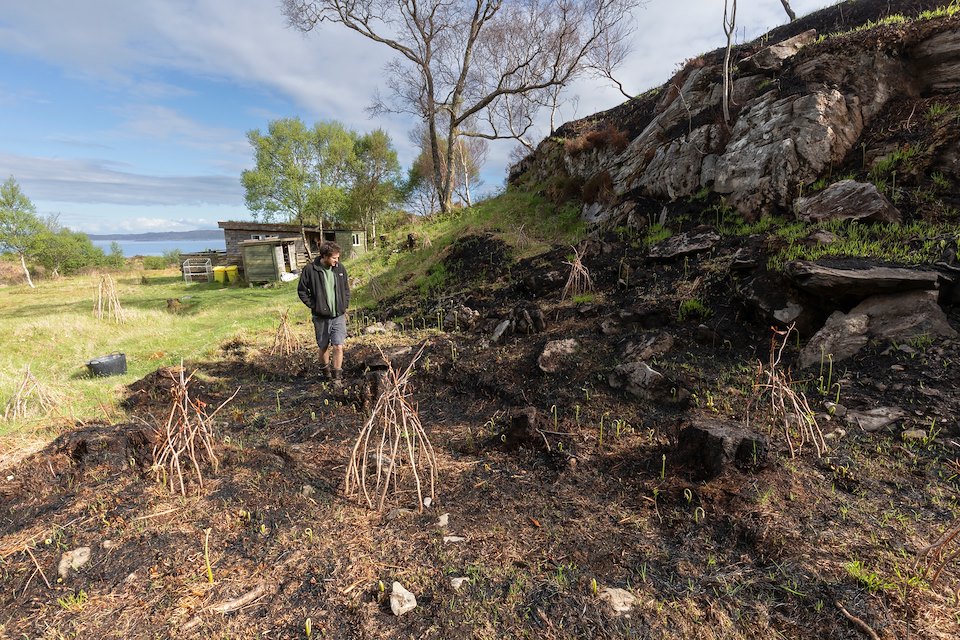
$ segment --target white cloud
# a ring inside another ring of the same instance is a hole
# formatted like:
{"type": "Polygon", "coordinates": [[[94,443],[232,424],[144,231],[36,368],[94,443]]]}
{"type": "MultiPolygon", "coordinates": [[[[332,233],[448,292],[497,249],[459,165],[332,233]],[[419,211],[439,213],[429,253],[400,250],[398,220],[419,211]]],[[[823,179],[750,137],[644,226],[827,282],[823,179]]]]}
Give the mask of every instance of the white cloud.
{"type": "Polygon", "coordinates": [[[164,176],[139,174],[114,168],[102,160],[81,160],[19,156],[0,152],[0,175],[14,175],[25,194],[33,200],[69,203],[100,203],[134,205],[194,205],[207,204],[239,206],[243,201],[242,187],[237,176],[164,176]]]}

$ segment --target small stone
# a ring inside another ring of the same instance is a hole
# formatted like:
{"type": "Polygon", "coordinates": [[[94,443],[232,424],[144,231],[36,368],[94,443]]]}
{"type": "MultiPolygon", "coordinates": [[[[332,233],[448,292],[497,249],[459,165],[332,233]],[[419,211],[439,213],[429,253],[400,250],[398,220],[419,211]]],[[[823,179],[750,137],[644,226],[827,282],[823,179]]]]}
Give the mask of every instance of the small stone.
{"type": "Polygon", "coordinates": [[[116,547],[117,545],[116,541],[110,540],[105,540],[102,544],[103,549],[108,550],[116,547]]]}
{"type": "Polygon", "coordinates": [[[91,547],[79,547],[63,554],[58,565],[58,573],[62,579],[66,579],[69,574],[70,570],[78,570],[90,561],[91,551],[91,547]]]}
{"type": "Polygon", "coordinates": [[[394,615],[399,616],[411,611],[417,607],[415,595],[408,591],[398,582],[394,581],[392,585],[392,589],[390,597],[390,601],[391,609],[394,615]]]}
{"type": "Polygon", "coordinates": [[[423,500],[423,505],[428,508],[431,506],[432,502],[432,498],[430,497],[425,497],[423,500]]]}
{"type": "Polygon", "coordinates": [[[456,536],[450,535],[452,536],[443,536],[443,543],[458,543],[463,542],[467,539],[460,536],[456,536]]]}
{"type": "Polygon", "coordinates": [[[901,436],[904,441],[922,441],[926,439],[928,435],[926,431],[921,429],[910,429],[902,432],[901,436]]]}
{"type": "Polygon", "coordinates": [[[617,614],[621,614],[629,612],[633,607],[637,600],[634,595],[624,589],[607,587],[601,591],[599,597],[608,604],[613,612],[617,614]]]}
{"type": "Polygon", "coordinates": [[[458,591],[466,583],[470,582],[470,579],[467,577],[451,577],[450,582],[453,589],[458,591]]]}
{"type": "Polygon", "coordinates": [[[890,370],[893,371],[900,372],[905,371],[905,367],[901,365],[897,364],[893,364],[895,365],[891,365],[890,370]]]}
{"type": "Polygon", "coordinates": [[[394,508],[389,511],[385,517],[387,521],[397,520],[403,517],[409,516],[414,513],[412,510],[403,508],[394,508]]]}
{"type": "Polygon", "coordinates": [[[301,496],[308,498],[315,494],[316,492],[315,488],[308,484],[304,484],[301,489],[301,496]]]}
{"type": "Polygon", "coordinates": [[[437,526],[441,528],[444,528],[448,526],[449,518],[449,514],[445,513],[440,515],[438,519],[437,526]]]}
{"type": "Polygon", "coordinates": [[[843,429],[839,428],[824,435],[824,439],[828,440],[841,439],[847,432],[843,429]]]}

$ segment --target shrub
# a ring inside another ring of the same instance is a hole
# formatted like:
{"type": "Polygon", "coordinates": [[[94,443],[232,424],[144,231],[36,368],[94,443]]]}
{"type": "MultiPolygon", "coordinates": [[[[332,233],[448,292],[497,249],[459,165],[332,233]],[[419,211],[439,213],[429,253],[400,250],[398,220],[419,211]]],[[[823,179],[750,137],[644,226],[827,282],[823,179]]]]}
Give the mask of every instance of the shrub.
{"type": "Polygon", "coordinates": [[[590,178],[582,187],[581,195],[582,201],[589,204],[596,202],[607,202],[614,195],[612,178],[608,172],[604,170],[590,178]]]}
{"type": "Polygon", "coordinates": [[[603,128],[590,131],[579,136],[565,141],[564,150],[568,155],[575,156],[596,149],[611,149],[617,153],[622,152],[629,143],[629,138],[624,132],[612,125],[608,125],[603,128]]]}

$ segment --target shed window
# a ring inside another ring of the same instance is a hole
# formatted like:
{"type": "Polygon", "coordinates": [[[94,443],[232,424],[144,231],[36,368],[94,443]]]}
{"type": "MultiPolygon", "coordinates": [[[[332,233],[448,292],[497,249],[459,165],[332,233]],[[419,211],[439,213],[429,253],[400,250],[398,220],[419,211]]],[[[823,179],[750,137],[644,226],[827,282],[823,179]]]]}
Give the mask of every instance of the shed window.
{"type": "Polygon", "coordinates": [[[359,233],[354,233],[353,232],[352,237],[353,246],[361,246],[361,237],[359,233]]]}

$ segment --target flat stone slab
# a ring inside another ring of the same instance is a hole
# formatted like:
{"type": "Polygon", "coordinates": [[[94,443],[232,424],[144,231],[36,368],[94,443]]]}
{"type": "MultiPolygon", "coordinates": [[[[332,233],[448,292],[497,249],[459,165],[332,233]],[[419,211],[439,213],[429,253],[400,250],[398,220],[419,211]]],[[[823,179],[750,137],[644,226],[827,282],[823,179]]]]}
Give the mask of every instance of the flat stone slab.
{"type": "Polygon", "coordinates": [[[649,253],[650,258],[668,259],[696,253],[710,249],[721,239],[718,233],[711,231],[697,233],[685,233],[670,238],[651,247],[649,253]]]}
{"type": "Polygon", "coordinates": [[[937,272],[917,269],[882,267],[873,267],[844,269],[829,267],[811,261],[794,261],[787,264],[784,269],[787,276],[794,281],[799,288],[816,295],[837,300],[846,299],[863,299],[877,294],[892,293],[914,290],[929,290],[937,288],[940,276],[937,272]]]}

